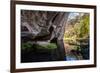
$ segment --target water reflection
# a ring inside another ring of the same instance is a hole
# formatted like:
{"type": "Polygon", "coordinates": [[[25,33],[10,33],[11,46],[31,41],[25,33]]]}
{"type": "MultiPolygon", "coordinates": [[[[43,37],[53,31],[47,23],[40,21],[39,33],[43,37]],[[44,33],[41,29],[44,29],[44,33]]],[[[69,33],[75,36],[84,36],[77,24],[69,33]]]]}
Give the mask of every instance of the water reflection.
{"type": "Polygon", "coordinates": [[[66,61],[75,60],[79,60],[74,56],[67,55],[66,57],[66,61]]]}
{"type": "Polygon", "coordinates": [[[72,43],[70,44],[69,45],[68,41],[64,41],[64,45],[66,54],[66,61],[75,60],[85,60],[89,59],[89,42],[84,44],[83,45],[83,41],[82,43],[77,41],[75,41],[81,44],[72,43]]]}

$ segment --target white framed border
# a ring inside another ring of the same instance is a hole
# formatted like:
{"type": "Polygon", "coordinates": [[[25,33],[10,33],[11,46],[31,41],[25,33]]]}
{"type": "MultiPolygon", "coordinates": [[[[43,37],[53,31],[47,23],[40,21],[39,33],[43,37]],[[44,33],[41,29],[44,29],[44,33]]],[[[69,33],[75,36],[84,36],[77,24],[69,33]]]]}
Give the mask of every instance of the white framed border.
{"type": "Polygon", "coordinates": [[[23,5],[19,4],[14,7],[16,8],[15,12],[16,10],[15,15],[16,13],[15,18],[16,16],[15,20],[16,18],[15,22],[16,28],[16,33],[15,31],[16,35],[16,39],[15,37],[16,42],[15,46],[16,56],[16,60],[15,58],[16,62],[16,69],[33,68],[50,67],[67,66],[71,66],[80,65],[87,65],[94,64],[94,9],[84,8],[77,8],[63,7],[58,7],[46,6],[28,5],[23,5]],[[21,57],[20,50],[21,52],[20,48],[21,50],[20,43],[21,45],[20,32],[20,28],[21,22],[20,15],[21,17],[20,12],[22,9],[25,10],[32,10],[47,11],[53,11],[68,12],[80,12],[89,13],[90,15],[90,59],[88,60],[84,60],[70,61],[62,61],[56,62],[58,61],[50,62],[40,62],[26,63],[21,63],[21,57]]]}

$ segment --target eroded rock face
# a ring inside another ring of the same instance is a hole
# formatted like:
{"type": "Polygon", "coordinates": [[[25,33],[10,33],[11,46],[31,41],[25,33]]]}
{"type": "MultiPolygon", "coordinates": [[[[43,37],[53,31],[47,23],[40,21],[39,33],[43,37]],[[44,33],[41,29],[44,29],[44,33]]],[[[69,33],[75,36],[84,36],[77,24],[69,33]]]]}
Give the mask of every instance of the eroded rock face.
{"type": "Polygon", "coordinates": [[[51,41],[53,38],[57,38],[59,40],[63,39],[64,32],[65,30],[65,26],[66,26],[69,13],[68,12],[64,13],[66,12],[58,12],[44,11],[37,11],[25,10],[21,10],[21,36],[23,37],[27,37],[32,39],[36,39],[37,37],[42,39],[51,41]]]}

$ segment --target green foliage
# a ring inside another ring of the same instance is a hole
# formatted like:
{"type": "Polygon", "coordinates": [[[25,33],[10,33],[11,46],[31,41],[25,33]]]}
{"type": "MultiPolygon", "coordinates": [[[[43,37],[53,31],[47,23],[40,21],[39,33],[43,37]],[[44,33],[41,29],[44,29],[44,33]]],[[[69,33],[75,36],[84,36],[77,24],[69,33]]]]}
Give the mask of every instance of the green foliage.
{"type": "Polygon", "coordinates": [[[58,46],[54,43],[50,43],[41,45],[37,44],[33,44],[29,42],[25,42],[27,43],[23,43],[21,44],[21,48],[22,50],[26,50],[39,49],[56,49],[57,47],[58,46]]]}
{"type": "Polygon", "coordinates": [[[21,46],[22,50],[24,50],[32,48],[32,44],[29,42],[25,43],[22,43],[21,46]]]}
{"type": "Polygon", "coordinates": [[[35,43],[34,48],[41,49],[53,49],[57,48],[57,45],[54,43],[48,43],[50,44],[45,45],[47,44],[43,45],[36,44],[35,43]]]}
{"type": "Polygon", "coordinates": [[[82,37],[89,36],[89,16],[84,16],[80,21],[80,32],[78,36],[78,37],[82,37]]]}
{"type": "MultiPolygon", "coordinates": [[[[65,30],[64,39],[69,38],[75,38],[73,39],[80,38],[85,38],[89,37],[89,23],[90,25],[89,20],[89,14],[85,14],[85,12],[83,16],[80,16],[80,19],[76,20],[79,22],[77,22],[72,25],[70,24],[71,25],[67,27],[70,28],[65,30]],[[66,31],[67,31],[67,32],[66,33],[66,31]]],[[[76,19],[77,19],[77,18],[76,17],[76,19]]]]}

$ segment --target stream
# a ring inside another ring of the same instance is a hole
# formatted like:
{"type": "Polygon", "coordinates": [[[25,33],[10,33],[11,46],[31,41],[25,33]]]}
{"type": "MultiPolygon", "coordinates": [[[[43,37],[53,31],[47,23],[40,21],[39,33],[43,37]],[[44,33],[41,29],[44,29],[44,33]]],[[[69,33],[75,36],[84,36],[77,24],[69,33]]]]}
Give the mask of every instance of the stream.
{"type": "Polygon", "coordinates": [[[68,55],[66,57],[66,61],[77,60],[78,60],[77,57],[68,55]]]}

